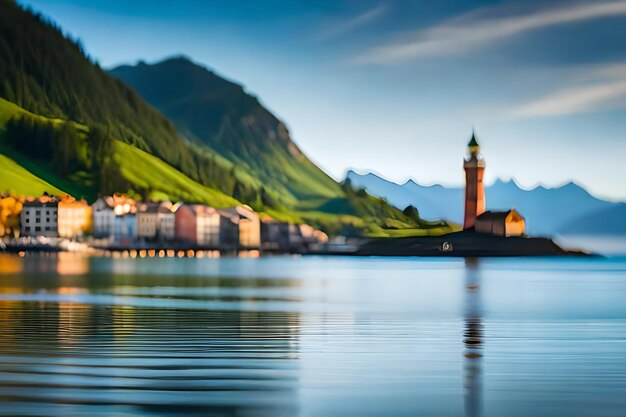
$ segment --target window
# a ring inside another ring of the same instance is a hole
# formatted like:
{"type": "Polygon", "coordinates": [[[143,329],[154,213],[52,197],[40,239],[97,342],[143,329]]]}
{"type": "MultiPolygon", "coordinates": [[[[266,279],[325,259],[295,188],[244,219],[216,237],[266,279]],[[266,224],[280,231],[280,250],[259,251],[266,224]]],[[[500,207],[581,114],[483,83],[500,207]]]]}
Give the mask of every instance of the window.
{"type": "Polygon", "coordinates": [[[30,232],[31,231],[31,227],[30,226],[26,226],[25,229],[26,232],[30,232]]]}
{"type": "Polygon", "coordinates": [[[36,226],[35,229],[36,233],[37,232],[41,231],[41,227],[40,226],[36,226]]]}
{"type": "Polygon", "coordinates": [[[40,216],[41,214],[41,210],[36,210],[35,212],[36,216],[40,216]]]}
{"type": "Polygon", "coordinates": [[[30,223],[30,218],[26,218],[25,221],[25,223],[30,223]]]}
{"type": "Polygon", "coordinates": [[[40,223],[40,219],[41,220],[38,216],[35,220],[36,223],[40,223]]]}

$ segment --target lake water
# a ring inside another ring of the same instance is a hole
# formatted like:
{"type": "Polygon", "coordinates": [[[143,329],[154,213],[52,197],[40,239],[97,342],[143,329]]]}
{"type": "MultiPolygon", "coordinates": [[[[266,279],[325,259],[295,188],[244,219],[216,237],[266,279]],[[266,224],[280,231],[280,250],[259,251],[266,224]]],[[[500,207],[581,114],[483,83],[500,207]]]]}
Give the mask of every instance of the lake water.
{"type": "Polygon", "coordinates": [[[570,259],[441,259],[310,257],[139,259],[98,258],[66,253],[58,255],[0,256],[0,415],[64,415],[331,416],[626,416],[626,258],[570,259]]]}

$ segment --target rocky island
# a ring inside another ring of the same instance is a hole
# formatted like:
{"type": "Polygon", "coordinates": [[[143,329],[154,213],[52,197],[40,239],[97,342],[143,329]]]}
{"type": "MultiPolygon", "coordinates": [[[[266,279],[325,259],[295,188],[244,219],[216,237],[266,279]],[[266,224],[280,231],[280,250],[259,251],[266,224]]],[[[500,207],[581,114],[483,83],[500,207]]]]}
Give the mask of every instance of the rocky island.
{"type": "Polygon", "coordinates": [[[587,255],[584,251],[563,249],[548,237],[530,237],[525,234],[525,219],[515,208],[507,211],[486,211],[486,200],[483,179],[486,163],[480,152],[480,147],[473,131],[468,147],[468,156],[462,161],[465,174],[465,211],[463,231],[434,236],[377,239],[367,240],[352,254],[364,256],[441,256],[464,257],[491,257],[536,256],[587,255]]]}

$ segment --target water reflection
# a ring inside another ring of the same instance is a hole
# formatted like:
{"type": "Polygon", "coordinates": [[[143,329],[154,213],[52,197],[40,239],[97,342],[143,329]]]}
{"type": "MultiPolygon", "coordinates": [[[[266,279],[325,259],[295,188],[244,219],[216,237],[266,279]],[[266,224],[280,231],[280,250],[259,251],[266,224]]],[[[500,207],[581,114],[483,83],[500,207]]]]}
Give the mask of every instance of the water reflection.
{"type": "Polygon", "coordinates": [[[138,252],[135,259],[90,258],[86,275],[81,259],[53,255],[0,257],[0,352],[0,415],[192,415],[368,417],[422,415],[433,417],[491,415],[513,417],[540,415],[578,417],[619,415],[626,407],[626,349],[626,259],[521,259],[483,259],[479,262],[450,259],[307,257],[216,258],[161,258],[138,252]]]}
{"type": "Polygon", "coordinates": [[[13,254],[0,253],[0,275],[13,275],[21,272],[39,274],[57,274],[62,276],[73,275],[84,275],[88,273],[90,269],[90,256],[84,253],[74,252],[44,252],[40,253],[27,253],[17,256],[13,254]]]}
{"type": "Polygon", "coordinates": [[[16,274],[22,272],[22,262],[20,257],[13,255],[4,253],[0,253],[0,275],[9,274],[16,274]]]}
{"type": "Polygon", "coordinates": [[[480,294],[480,277],[479,260],[475,258],[466,258],[464,310],[464,336],[463,340],[464,346],[464,404],[466,417],[479,417],[483,415],[482,369],[483,347],[483,331],[480,294]]]}
{"type": "Polygon", "coordinates": [[[2,370],[0,397],[9,400],[2,412],[8,415],[19,410],[18,404],[30,404],[29,410],[40,410],[46,414],[45,407],[63,406],[67,414],[113,406],[118,413],[128,406],[147,415],[161,413],[192,414],[247,415],[254,409],[254,415],[297,415],[298,356],[300,317],[295,313],[224,312],[216,311],[136,308],[124,306],[102,306],[73,303],[5,302],[0,303],[0,333],[7,336],[0,340],[0,366],[2,370]]]}

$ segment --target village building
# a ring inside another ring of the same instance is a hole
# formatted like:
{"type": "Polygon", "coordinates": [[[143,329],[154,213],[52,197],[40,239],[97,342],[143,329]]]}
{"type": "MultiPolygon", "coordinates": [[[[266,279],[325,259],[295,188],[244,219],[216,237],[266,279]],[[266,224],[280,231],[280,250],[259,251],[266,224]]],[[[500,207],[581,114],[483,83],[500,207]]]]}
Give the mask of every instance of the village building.
{"type": "Polygon", "coordinates": [[[177,203],[175,204],[167,201],[161,203],[159,207],[158,218],[158,240],[163,241],[171,241],[175,239],[175,220],[176,212],[182,203],[177,203]]]}
{"type": "Polygon", "coordinates": [[[98,199],[92,204],[93,226],[93,234],[95,238],[112,238],[114,233],[115,211],[114,213],[112,197],[106,196],[98,199]]]}
{"type": "Polygon", "coordinates": [[[175,239],[175,215],[178,205],[165,200],[164,202],[157,202],[139,203],[137,206],[137,238],[150,241],[169,241],[175,239]]]}
{"type": "Polygon", "coordinates": [[[92,211],[90,206],[83,200],[78,201],[73,198],[68,196],[58,203],[58,233],[60,237],[71,239],[84,236],[92,231],[92,211]]]}
{"type": "Polygon", "coordinates": [[[269,251],[278,251],[282,252],[299,251],[305,248],[305,242],[299,225],[286,222],[282,222],[269,218],[264,218],[262,224],[262,249],[269,251]]]}
{"type": "Polygon", "coordinates": [[[226,249],[231,250],[237,248],[238,236],[238,228],[237,217],[227,212],[222,212],[214,208],[205,205],[197,204],[188,205],[182,204],[175,213],[175,236],[177,241],[182,242],[198,247],[214,249],[226,249]]]}
{"type": "Polygon", "coordinates": [[[106,238],[118,242],[127,242],[135,239],[137,235],[137,228],[136,215],[137,209],[135,201],[125,196],[115,194],[112,196],[100,197],[92,206],[93,214],[93,221],[94,237],[99,238],[106,238]]]}
{"type": "Polygon", "coordinates": [[[33,236],[58,237],[58,198],[45,195],[36,200],[28,201],[23,202],[22,210],[20,215],[21,233],[22,236],[33,236]]]}
{"type": "Polygon", "coordinates": [[[236,207],[220,210],[220,213],[235,218],[238,225],[238,244],[241,249],[259,249],[261,246],[261,222],[259,216],[248,206],[240,205],[236,207]]]}
{"type": "Polygon", "coordinates": [[[491,211],[487,211],[478,216],[475,223],[475,232],[490,234],[500,236],[520,236],[525,234],[525,220],[516,210],[512,209],[511,210],[502,212],[491,211]]]}
{"type": "Polygon", "coordinates": [[[239,228],[240,216],[231,210],[225,209],[220,209],[218,212],[220,216],[220,229],[219,236],[220,242],[220,248],[226,250],[233,250],[240,249],[239,228]]]}
{"type": "Polygon", "coordinates": [[[144,240],[154,240],[157,236],[159,228],[158,215],[160,204],[155,202],[149,202],[147,203],[138,203],[136,217],[137,225],[137,238],[144,240]]]}

